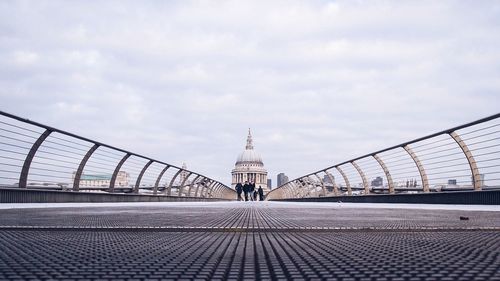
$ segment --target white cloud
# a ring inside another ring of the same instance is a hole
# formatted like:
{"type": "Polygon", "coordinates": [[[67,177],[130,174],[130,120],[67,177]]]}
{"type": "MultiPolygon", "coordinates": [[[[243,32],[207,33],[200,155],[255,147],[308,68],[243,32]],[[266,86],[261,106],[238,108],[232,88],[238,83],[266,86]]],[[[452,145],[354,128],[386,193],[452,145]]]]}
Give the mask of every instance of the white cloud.
{"type": "Polygon", "coordinates": [[[39,60],[39,56],[37,53],[29,51],[15,51],[13,54],[13,61],[14,63],[22,66],[26,66],[34,64],[39,60]]]}
{"type": "Polygon", "coordinates": [[[247,127],[253,127],[256,148],[262,154],[273,181],[278,172],[286,172],[292,177],[397,143],[498,112],[496,104],[500,87],[500,36],[500,5],[495,1],[467,2],[443,1],[318,1],[309,2],[293,1],[236,1],[220,2],[204,1],[132,2],[114,1],[95,3],[85,1],[15,2],[0,2],[0,98],[3,110],[178,165],[187,161],[188,167],[227,182],[236,157],[244,147],[247,127]]]}

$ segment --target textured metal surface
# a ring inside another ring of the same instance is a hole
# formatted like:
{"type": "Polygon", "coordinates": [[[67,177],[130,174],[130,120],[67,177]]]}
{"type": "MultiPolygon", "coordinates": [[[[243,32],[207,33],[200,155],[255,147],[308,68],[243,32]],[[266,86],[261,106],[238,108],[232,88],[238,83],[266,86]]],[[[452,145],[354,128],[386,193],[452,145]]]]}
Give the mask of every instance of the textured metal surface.
{"type": "Polygon", "coordinates": [[[66,232],[54,231],[32,232],[6,231],[0,233],[0,279],[69,279],[73,280],[96,279],[190,279],[219,280],[234,279],[321,279],[334,278],[338,280],[496,280],[500,279],[498,251],[499,237],[496,232],[418,233],[255,233],[188,233],[114,232],[66,232]]]}
{"type": "Polygon", "coordinates": [[[267,280],[271,279],[342,280],[500,280],[500,218],[498,211],[483,211],[388,208],[357,208],[344,204],[317,204],[254,202],[230,203],[187,203],[110,207],[88,207],[2,209],[0,220],[0,279],[17,280],[164,280],[173,279],[196,280],[267,280]],[[460,216],[469,218],[460,221],[460,216]]]}
{"type": "Polygon", "coordinates": [[[171,204],[167,203],[163,206],[148,206],[144,204],[139,207],[87,207],[83,208],[73,207],[69,208],[15,209],[1,210],[0,226],[58,226],[131,227],[235,227],[268,229],[281,228],[322,227],[349,228],[374,227],[391,229],[404,228],[442,227],[451,228],[490,227],[500,227],[500,212],[421,209],[411,209],[349,208],[350,204],[329,203],[325,204],[311,203],[248,202],[242,203],[228,202],[226,203],[199,203],[187,204],[177,203],[171,204]],[[459,220],[460,215],[471,218],[466,221],[459,220]]]}

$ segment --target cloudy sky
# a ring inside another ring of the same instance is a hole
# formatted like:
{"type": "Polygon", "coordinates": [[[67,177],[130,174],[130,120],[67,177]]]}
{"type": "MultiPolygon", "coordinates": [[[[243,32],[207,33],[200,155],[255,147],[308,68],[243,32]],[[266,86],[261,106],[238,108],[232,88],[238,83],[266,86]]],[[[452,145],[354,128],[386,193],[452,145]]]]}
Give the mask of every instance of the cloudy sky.
{"type": "Polygon", "coordinates": [[[255,149],[260,152],[275,186],[277,173],[284,172],[293,178],[348,159],[499,112],[500,105],[500,1],[353,1],[0,1],[0,110],[24,117],[179,166],[185,161],[189,169],[202,173],[229,184],[231,171],[237,156],[244,149],[248,127],[252,127],[255,149]]]}

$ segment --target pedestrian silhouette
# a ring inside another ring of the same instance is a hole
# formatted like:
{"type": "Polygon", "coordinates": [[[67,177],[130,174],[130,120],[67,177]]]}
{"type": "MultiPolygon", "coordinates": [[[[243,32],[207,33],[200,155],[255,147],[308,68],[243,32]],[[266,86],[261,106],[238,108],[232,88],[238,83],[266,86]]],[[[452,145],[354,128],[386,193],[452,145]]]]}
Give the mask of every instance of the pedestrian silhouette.
{"type": "Polygon", "coordinates": [[[243,187],[241,183],[237,183],[235,188],[237,193],[237,200],[240,201],[242,200],[241,194],[243,190],[243,187]]]}
{"type": "Polygon", "coordinates": [[[245,180],[245,184],[243,185],[243,189],[245,201],[248,201],[248,199],[249,201],[248,194],[250,190],[250,186],[247,180],[246,182],[245,180]]]}
{"type": "Polygon", "coordinates": [[[255,192],[255,184],[254,182],[250,182],[249,185],[249,193],[251,197],[251,200],[254,201],[255,201],[254,190],[255,192]]]}
{"type": "Polygon", "coordinates": [[[262,187],[259,185],[259,187],[257,191],[258,191],[259,199],[261,201],[265,200],[264,199],[264,196],[262,187]]]}

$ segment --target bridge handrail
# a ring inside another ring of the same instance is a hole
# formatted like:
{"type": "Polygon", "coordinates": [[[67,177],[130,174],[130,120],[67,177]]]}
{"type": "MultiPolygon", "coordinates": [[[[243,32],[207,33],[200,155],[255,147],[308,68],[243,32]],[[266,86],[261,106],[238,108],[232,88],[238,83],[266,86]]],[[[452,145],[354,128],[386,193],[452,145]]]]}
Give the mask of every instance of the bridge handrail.
{"type": "MultiPolygon", "coordinates": [[[[363,168],[358,165],[357,161],[373,158],[375,165],[370,166],[372,170],[376,166],[383,171],[383,175],[388,183],[387,191],[390,193],[395,193],[390,170],[384,162],[381,155],[387,152],[391,152],[399,149],[403,149],[414,163],[415,168],[419,171],[422,192],[429,192],[429,181],[427,177],[425,165],[419,159],[418,154],[411,149],[410,145],[420,143],[443,135],[449,136],[453,143],[459,148],[466,160],[471,173],[473,189],[477,191],[482,189],[484,185],[484,173],[480,173],[476,160],[474,159],[473,150],[468,147],[467,142],[462,139],[458,131],[493,121],[496,122],[500,119],[500,113],[498,113],[487,117],[422,137],[347,160],[307,174],[289,181],[274,189],[268,194],[267,199],[275,199],[305,197],[317,197],[326,196],[326,182],[334,186],[332,187],[334,195],[339,195],[338,187],[329,170],[335,169],[333,172],[342,177],[344,182],[344,186],[348,195],[353,195],[353,189],[359,189],[363,190],[364,194],[369,194],[372,189],[368,184],[368,181],[363,168]],[[353,177],[348,175],[343,171],[341,166],[345,166],[349,164],[356,170],[355,175],[362,179],[361,188],[353,187],[350,183],[353,177]],[[324,174],[325,181],[319,177],[320,174],[324,174]],[[318,180],[311,179],[314,175],[318,180]],[[313,189],[315,194],[310,193],[313,189]]],[[[489,142],[494,144],[474,150],[494,148],[490,155],[500,152],[499,147],[500,131],[488,132],[483,136],[490,136],[490,138],[482,141],[484,143],[489,142]]],[[[500,125],[490,126],[464,134],[465,135],[473,133],[482,132],[500,125]]],[[[494,187],[500,187],[498,183],[500,179],[500,175],[495,175],[499,177],[491,180],[496,182],[494,187]]],[[[486,167],[488,168],[496,168],[500,167],[500,162],[492,162],[496,165],[486,167]]],[[[473,138],[484,137],[480,135],[473,138]]]]}
{"type": "MultiPolygon", "coordinates": [[[[5,124],[13,126],[8,120],[14,120],[18,121],[25,126],[30,125],[46,131],[36,137],[37,141],[34,143],[23,164],[22,170],[19,175],[19,188],[26,188],[31,163],[35,157],[38,150],[51,133],[58,133],[65,136],[94,145],[81,160],[78,168],[75,174],[81,176],[87,161],[98,148],[107,148],[113,151],[119,152],[124,154],[122,161],[115,166],[115,171],[112,176],[109,191],[114,193],[114,184],[117,174],[120,170],[121,165],[125,164],[130,157],[134,157],[147,160],[147,164],[143,166],[135,187],[134,192],[137,193],[139,188],[142,176],[148,169],[151,164],[156,164],[165,166],[163,173],[158,178],[157,186],[164,172],[168,169],[172,169],[177,171],[176,176],[170,180],[170,185],[167,187],[169,196],[175,180],[183,171],[189,175],[183,179],[183,185],[188,178],[194,178],[198,182],[193,182],[189,185],[195,185],[209,191],[195,195],[200,197],[207,196],[222,198],[233,198],[234,190],[222,183],[204,175],[169,163],[151,158],[143,155],[119,148],[75,134],[8,113],[0,110],[0,116],[4,117],[0,125],[5,124]]],[[[8,143],[2,142],[2,145],[16,146],[16,138],[11,136],[17,133],[0,127],[2,130],[1,138],[10,140],[8,143]]],[[[0,162],[0,172],[9,173],[1,166],[14,166],[8,163],[4,163],[0,162]]],[[[22,154],[18,151],[8,150],[0,148],[5,155],[12,153],[22,154]]],[[[79,191],[79,182],[76,182],[76,176],[73,183],[74,191],[79,191]]],[[[0,174],[0,178],[11,179],[10,177],[4,177],[0,174]]],[[[183,194],[190,197],[193,194],[183,194]]],[[[177,196],[181,196],[180,190],[177,196]]],[[[10,157],[3,157],[4,160],[10,157]]],[[[154,190],[156,195],[157,189],[154,190]]],[[[58,148],[63,149],[63,147],[58,148]]]]}

